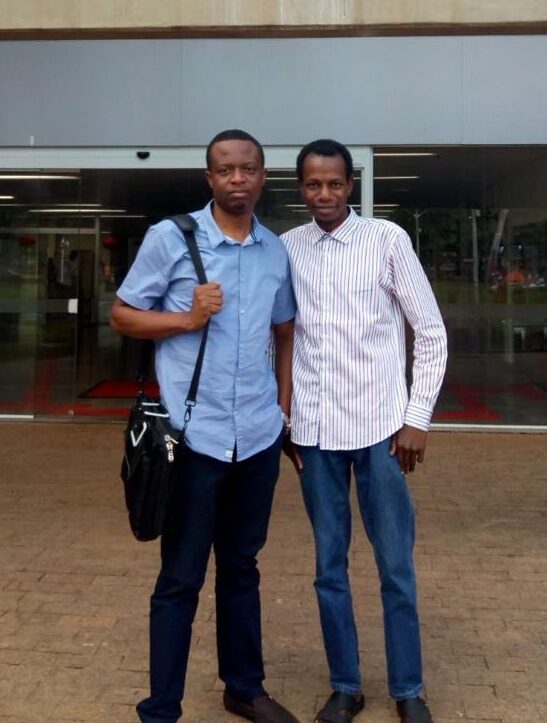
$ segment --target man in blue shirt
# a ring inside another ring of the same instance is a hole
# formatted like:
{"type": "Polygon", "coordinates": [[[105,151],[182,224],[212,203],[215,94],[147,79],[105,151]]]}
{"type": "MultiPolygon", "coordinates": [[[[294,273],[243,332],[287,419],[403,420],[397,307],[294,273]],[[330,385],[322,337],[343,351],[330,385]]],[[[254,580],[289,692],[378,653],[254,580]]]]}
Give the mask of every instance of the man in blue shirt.
{"type": "Polygon", "coordinates": [[[245,132],[237,130],[220,132],[208,146],[206,175],[214,200],[192,216],[197,222],[196,238],[209,282],[200,286],[183,234],[167,219],[150,228],[120,289],[110,317],[113,328],[125,335],[156,341],[156,371],[163,400],[176,427],[182,427],[185,401],[195,364],[203,326],[211,320],[197,400],[186,436],[188,449],[176,512],[178,527],[162,536],[162,566],[151,601],[151,695],[136,706],[142,723],[174,723],[180,718],[192,625],[212,546],[216,561],[216,602],[219,675],[225,684],[224,703],[226,710],[258,723],[298,723],[294,717],[265,692],[261,640],[259,581],[256,557],[265,542],[279,463],[285,415],[289,408],[293,321],[295,310],[287,254],[281,240],[258,222],[253,212],[265,182],[264,153],[259,143],[245,132]],[[275,378],[269,359],[270,333],[273,327],[276,367],[275,378]]]}

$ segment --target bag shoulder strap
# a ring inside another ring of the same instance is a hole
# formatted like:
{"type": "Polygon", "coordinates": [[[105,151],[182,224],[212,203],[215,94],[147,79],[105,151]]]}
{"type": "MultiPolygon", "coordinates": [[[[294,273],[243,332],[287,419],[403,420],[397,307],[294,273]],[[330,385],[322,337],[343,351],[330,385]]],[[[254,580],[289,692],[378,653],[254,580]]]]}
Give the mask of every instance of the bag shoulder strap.
{"type": "MultiPolygon", "coordinates": [[[[207,278],[197,243],[195,237],[195,231],[197,224],[194,218],[188,214],[178,215],[169,218],[179,229],[186,241],[200,284],[207,284],[207,278]]],[[[195,406],[201,371],[209,327],[209,320],[203,328],[199,350],[194,371],[187,396],[185,402],[186,407],[184,431],[191,417],[191,410],[195,406]]]]}
{"type": "Polygon", "coordinates": [[[207,283],[207,279],[199,250],[195,238],[195,231],[197,228],[197,223],[191,215],[187,214],[172,216],[167,219],[171,221],[178,227],[186,241],[190,255],[197,273],[198,279],[201,285],[207,283]]]}
{"type": "MultiPolygon", "coordinates": [[[[180,230],[187,244],[200,284],[207,283],[207,278],[197,243],[195,239],[195,230],[198,224],[193,217],[188,214],[181,214],[165,219],[172,221],[180,230]]],[[[191,410],[195,405],[209,327],[208,321],[203,330],[195,367],[185,404],[187,408],[184,419],[184,431],[191,417],[191,410]]],[[[141,352],[137,380],[140,383],[144,382],[148,377],[154,342],[150,341],[144,343],[141,352]]]]}

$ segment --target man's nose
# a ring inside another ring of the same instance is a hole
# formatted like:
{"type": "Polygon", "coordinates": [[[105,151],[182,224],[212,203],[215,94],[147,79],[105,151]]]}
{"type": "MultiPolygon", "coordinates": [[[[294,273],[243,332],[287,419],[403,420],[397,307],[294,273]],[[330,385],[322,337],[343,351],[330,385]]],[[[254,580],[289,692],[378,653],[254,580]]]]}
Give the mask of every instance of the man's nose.
{"type": "Polygon", "coordinates": [[[238,168],[234,168],[231,178],[232,182],[240,183],[245,177],[245,175],[242,169],[238,168]]]}
{"type": "Polygon", "coordinates": [[[328,185],[329,184],[324,184],[319,187],[319,197],[320,199],[324,199],[326,200],[330,198],[330,189],[328,185]]]}

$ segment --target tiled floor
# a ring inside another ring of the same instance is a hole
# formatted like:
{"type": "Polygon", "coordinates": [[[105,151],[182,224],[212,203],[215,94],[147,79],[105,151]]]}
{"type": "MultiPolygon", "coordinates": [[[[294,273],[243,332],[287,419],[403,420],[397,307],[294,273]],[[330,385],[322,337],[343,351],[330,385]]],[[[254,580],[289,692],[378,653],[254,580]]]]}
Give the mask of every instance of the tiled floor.
{"type": "MultiPolygon", "coordinates": [[[[76,722],[121,723],[136,721],[133,705],[147,690],[147,607],[158,564],[158,543],[137,543],[131,538],[126,523],[118,471],[122,430],[120,425],[41,423],[1,423],[0,444],[4,452],[0,476],[0,720],[4,723],[76,722]]],[[[427,693],[436,722],[475,721],[482,723],[539,723],[547,720],[547,472],[545,435],[432,433],[426,461],[410,481],[417,509],[418,536],[416,554],[419,583],[427,693]]],[[[329,689],[313,590],[314,551],[294,472],[284,463],[271,524],[270,540],[261,558],[265,652],[268,689],[284,701],[303,722],[310,721],[329,689]]],[[[358,723],[395,723],[398,719],[386,691],[382,630],[377,577],[363,530],[356,518],[351,561],[367,706],[358,723]]],[[[216,676],[212,586],[209,574],[196,621],[185,705],[185,723],[226,723],[237,720],[221,709],[221,685],[216,676]]]]}

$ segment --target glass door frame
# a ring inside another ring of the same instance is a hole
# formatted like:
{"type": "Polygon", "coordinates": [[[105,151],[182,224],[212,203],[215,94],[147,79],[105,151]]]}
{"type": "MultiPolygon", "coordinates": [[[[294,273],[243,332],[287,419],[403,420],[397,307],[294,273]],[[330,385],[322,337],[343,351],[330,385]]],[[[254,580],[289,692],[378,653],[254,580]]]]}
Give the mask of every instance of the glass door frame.
{"type": "MultiPolygon", "coordinates": [[[[168,169],[205,169],[205,146],[177,148],[71,148],[67,149],[57,148],[2,149],[1,167],[7,171],[14,170],[26,170],[85,169],[147,169],[151,170],[168,169]]],[[[355,170],[361,173],[361,200],[362,216],[372,216],[373,206],[373,146],[348,146],[353,158],[355,170]]],[[[265,146],[266,168],[270,170],[281,170],[294,172],[296,165],[296,159],[301,146],[265,146]]]]}

